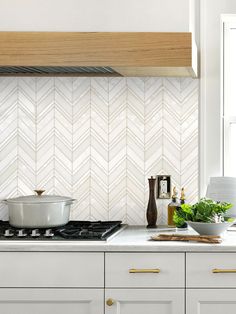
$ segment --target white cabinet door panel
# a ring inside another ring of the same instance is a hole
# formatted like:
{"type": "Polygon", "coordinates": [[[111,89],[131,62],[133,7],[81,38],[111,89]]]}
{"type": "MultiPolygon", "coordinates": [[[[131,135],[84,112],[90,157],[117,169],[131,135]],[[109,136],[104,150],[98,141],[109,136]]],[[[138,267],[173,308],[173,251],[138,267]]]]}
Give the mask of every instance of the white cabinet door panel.
{"type": "Polygon", "coordinates": [[[104,293],[102,289],[83,289],[85,290],[77,289],[14,289],[0,289],[0,313],[5,314],[66,314],[64,313],[73,314],[103,314],[104,310],[103,299],[104,293]]]}
{"type": "Polygon", "coordinates": [[[186,314],[234,314],[236,311],[236,289],[188,289],[186,293],[187,306],[186,310],[186,314]]]}
{"type": "Polygon", "coordinates": [[[105,314],[158,314],[156,313],[165,314],[184,314],[184,289],[120,289],[107,289],[105,293],[105,298],[106,302],[110,297],[114,301],[113,305],[109,306],[106,303],[105,308],[105,314]]]}
{"type": "Polygon", "coordinates": [[[187,253],[186,258],[186,281],[187,287],[192,288],[198,287],[201,288],[236,288],[236,253],[187,253]],[[235,270],[235,273],[223,273],[228,270],[235,270]],[[223,272],[215,273],[213,272],[214,269],[218,270],[223,272]]]}
{"type": "Polygon", "coordinates": [[[140,288],[157,288],[161,287],[166,288],[170,287],[175,288],[180,288],[184,287],[185,281],[185,259],[184,253],[105,253],[105,277],[106,287],[113,288],[133,288],[131,287],[140,288]],[[159,269],[160,273],[130,273],[130,269],[143,269],[147,270],[154,269],[159,269]]]}
{"type": "Polygon", "coordinates": [[[189,0],[150,0],[146,1],[142,0],[135,1],[119,0],[57,0],[43,1],[43,6],[41,5],[42,1],[38,0],[31,1],[7,0],[1,0],[0,20],[1,31],[56,31],[63,32],[67,31],[76,32],[143,32],[147,31],[152,32],[189,32],[190,7],[189,0]],[[57,14],[52,14],[55,10],[57,14]],[[17,16],[13,15],[17,11],[17,16]]]}
{"type": "Polygon", "coordinates": [[[0,287],[46,287],[87,287],[100,288],[104,287],[104,253],[76,252],[0,252],[0,287]]]}

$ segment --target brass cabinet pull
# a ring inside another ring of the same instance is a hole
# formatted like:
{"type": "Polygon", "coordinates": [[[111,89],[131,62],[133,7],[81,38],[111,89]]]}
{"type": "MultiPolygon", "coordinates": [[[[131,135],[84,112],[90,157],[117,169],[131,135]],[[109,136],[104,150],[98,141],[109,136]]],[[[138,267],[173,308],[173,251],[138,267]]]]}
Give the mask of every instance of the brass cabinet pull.
{"type": "Polygon", "coordinates": [[[158,269],[136,269],[132,268],[134,269],[129,269],[129,273],[160,273],[160,269],[156,268],[158,269]]]}
{"type": "Polygon", "coordinates": [[[106,303],[108,306],[112,306],[113,305],[115,301],[111,298],[108,298],[106,302],[106,303]]]}
{"type": "Polygon", "coordinates": [[[216,269],[218,268],[214,269],[213,268],[212,273],[236,273],[236,269],[216,269]]]}

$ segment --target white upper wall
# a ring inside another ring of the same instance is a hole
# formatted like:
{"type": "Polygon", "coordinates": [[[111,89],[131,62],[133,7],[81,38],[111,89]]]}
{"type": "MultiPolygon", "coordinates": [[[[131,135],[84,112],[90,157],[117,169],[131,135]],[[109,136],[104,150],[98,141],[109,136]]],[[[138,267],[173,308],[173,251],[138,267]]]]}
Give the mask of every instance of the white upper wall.
{"type": "Polygon", "coordinates": [[[189,32],[189,27],[190,3],[194,0],[0,0],[0,30],[3,31],[160,31],[189,32]]]}

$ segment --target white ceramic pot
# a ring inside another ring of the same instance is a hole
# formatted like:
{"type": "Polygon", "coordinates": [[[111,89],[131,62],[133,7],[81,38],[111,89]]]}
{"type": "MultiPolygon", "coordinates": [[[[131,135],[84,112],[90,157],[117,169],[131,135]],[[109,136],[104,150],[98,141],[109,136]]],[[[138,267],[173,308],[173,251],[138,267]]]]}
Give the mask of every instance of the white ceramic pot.
{"type": "Polygon", "coordinates": [[[69,197],[52,195],[41,195],[44,191],[37,190],[38,195],[34,195],[24,196],[8,199],[3,201],[8,205],[9,213],[9,224],[15,227],[22,228],[47,228],[65,225],[68,223],[70,214],[70,208],[75,200],[69,197]]]}

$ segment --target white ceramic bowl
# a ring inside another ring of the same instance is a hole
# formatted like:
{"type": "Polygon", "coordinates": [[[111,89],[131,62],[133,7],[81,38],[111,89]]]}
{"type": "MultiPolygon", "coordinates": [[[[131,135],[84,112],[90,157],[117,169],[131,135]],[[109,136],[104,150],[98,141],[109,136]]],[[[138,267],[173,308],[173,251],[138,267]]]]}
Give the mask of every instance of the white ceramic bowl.
{"type": "Polygon", "coordinates": [[[188,221],[187,224],[191,227],[197,232],[201,235],[216,235],[218,236],[225,232],[235,221],[235,220],[230,222],[214,223],[195,222],[188,221]]]}

